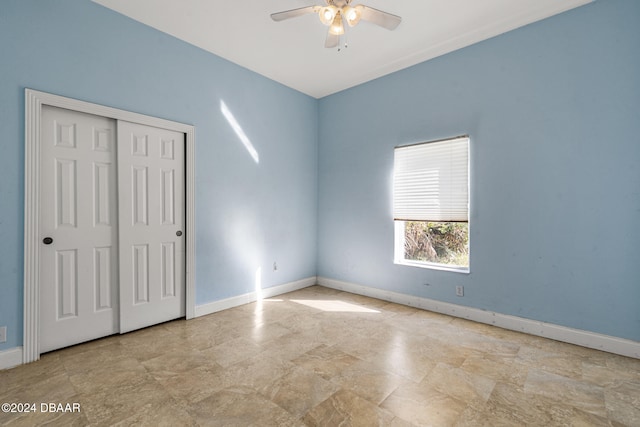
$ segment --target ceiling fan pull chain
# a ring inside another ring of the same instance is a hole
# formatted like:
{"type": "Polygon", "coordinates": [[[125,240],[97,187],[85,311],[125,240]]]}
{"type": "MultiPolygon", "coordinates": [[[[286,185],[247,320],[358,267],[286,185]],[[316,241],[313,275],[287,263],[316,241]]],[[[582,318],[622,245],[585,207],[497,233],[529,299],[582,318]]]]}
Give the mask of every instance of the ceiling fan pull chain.
{"type": "Polygon", "coordinates": [[[341,52],[342,48],[343,45],[345,49],[348,47],[348,31],[346,27],[345,26],[345,30],[343,34],[339,36],[338,49],[337,47],[338,52],[341,52]]]}

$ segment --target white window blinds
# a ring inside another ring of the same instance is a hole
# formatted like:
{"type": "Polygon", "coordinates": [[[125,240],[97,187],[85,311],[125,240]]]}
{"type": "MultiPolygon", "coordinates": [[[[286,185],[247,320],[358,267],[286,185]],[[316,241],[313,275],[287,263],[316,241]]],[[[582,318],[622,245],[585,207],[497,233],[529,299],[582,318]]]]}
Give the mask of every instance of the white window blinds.
{"type": "Polygon", "coordinates": [[[468,222],[469,188],[469,138],[465,136],[451,139],[412,145],[396,147],[394,153],[394,182],[393,211],[395,220],[416,221],[468,222]]]}

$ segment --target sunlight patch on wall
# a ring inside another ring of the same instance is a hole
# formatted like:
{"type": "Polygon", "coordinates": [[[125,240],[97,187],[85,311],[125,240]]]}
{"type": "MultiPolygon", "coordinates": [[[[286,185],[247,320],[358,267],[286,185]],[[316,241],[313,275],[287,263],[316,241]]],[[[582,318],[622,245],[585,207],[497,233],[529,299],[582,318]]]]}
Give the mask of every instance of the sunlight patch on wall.
{"type": "Polygon", "coordinates": [[[261,267],[258,267],[255,273],[255,286],[256,298],[257,302],[261,302],[262,300],[262,271],[261,267]]]}
{"type": "Polygon", "coordinates": [[[259,154],[242,128],[223,100],[220,100],[220,108],[223,115],[225,117],[229,124],[236,134],[257,165],[259,162],[259,154]]]}

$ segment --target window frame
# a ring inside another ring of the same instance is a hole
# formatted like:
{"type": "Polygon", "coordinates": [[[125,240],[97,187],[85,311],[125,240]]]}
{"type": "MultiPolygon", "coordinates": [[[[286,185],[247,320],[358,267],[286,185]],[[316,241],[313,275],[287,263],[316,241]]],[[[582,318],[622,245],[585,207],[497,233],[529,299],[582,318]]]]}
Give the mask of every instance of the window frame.
{"type": "MultiPolygon", "coordinates": [[[[471,171],[471,140],[468,134],[454,137],[398,146],[394,147],[394,164],[395,162],[395,149],[428,144],[438,142],[456,141],[463,138],[467,139],[467,221],[469,245],[469,262],[467,266],[453,265],[427,261],[411,260],[405,258],[405,223],[410,220],[393,219],[394,225],[394,264],[422,268],[468,274],[471,272],[471,171]]],[[[393,178],[395,182],[395,164],[394,166],[393,178]]],[[[434,221],[429,222],[452,222],[450,221],[434,221]]],[[[391,204],[395,204],[395,199],[393,199],[391,204]]],[[[426,221],[422,219],[412,221],[426,221]]]]}

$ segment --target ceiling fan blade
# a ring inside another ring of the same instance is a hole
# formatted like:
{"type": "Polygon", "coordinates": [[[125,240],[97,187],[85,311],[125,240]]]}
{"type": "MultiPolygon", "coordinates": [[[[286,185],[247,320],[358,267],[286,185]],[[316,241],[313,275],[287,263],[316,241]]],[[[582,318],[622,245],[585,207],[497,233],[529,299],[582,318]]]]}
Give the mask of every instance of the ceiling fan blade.
{"type": "Polygon", "coordinates": [[[288,19],[293,18],[304,15],[313,13],[317,13],[320,7],[318,6],[309,6],[290,10],[276,13],[270,15],[273,20],[277,22],[288,19]]]}
{"type": "Polygon", "coordinates": [[[370,7],[364,6],[361,15],[361,19],[372,23],[387,29],[390,30],[394,30],[401,23],[402,17],[395,15],[370,7]]]}
{"type": "Polygon", "coordinates": [[[334,48],[338,46],[339,44],[339,35],[332,34],[329,30],[325,41],[325,48],[334,48]]]}

